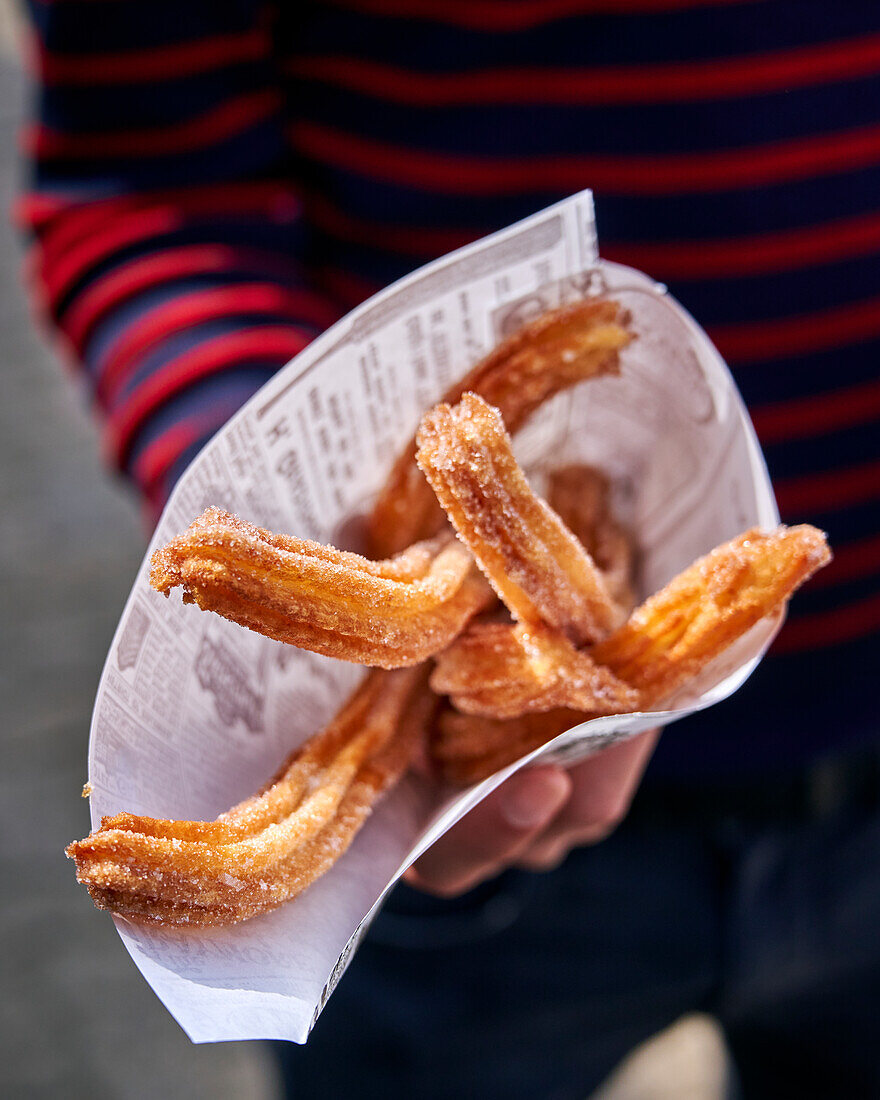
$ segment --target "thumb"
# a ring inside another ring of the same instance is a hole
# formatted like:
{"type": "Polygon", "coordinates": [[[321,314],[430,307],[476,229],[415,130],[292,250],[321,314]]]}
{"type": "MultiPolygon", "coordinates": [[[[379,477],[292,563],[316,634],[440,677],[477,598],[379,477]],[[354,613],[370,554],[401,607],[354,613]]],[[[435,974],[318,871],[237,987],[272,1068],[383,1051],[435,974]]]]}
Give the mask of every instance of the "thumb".
{"type": "Polygon", "coordinates": [[[563,768],[551,764],[519,771],[493,792],[434,844],[407,873],[407,881],[418,888],[443,896],[453,896],[472,888],[485,879],[498,873],[535,839],[564,806],[571,792],[571,781],[563,768]]]}

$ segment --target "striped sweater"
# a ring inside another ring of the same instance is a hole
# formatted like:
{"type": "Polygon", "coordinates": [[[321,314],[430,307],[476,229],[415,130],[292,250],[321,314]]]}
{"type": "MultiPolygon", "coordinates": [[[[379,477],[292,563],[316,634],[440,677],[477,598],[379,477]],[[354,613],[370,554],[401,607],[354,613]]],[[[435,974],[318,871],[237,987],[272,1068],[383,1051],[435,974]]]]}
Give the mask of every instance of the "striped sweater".
{"type": "Polygon", "coordinates": [[[877,709],[871,698],[880,614],[880,8],[874,0],[829,4],[824,0],[329,0],[291,4],[238,0],[31,0],[30,64],[37,90],[35,116],[22,138],[32,175],[16,214],[34,240],[27,267],[41,306],[86,381],[104,425],[105,452],[157,509],[196,450],[278,367],[359,300],[420,264],[586,186],[595,191],[602,253],[662,279],[705,326],[736,375],[763,444],[784,520],[813,522],[829,531],[836,559],[799,597],[770,660],[736,700],[684,731],[665,752],[671,767],[763,765],[877,737],[877,709]]]}

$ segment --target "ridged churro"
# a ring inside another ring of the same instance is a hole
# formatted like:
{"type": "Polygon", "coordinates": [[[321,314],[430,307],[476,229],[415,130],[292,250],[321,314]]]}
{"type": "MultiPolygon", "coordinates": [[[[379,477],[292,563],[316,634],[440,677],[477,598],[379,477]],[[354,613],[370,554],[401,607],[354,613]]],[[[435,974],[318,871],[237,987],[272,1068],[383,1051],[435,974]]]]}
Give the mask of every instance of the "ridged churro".
{"type": "Polygon", "coordinates": [[[604,579],[587,552],[548,505],[534,493],[516,461],[500,413],[475,394],[465,393],[457,406],[438,405],[424,417],[419,429],[417,460],[463,542],[467,545],[479,566],[515,618],[525,626],[551,625],[579,645],[605,637],[622,618],[610,597],[604,579]]]}
{"type": "MultiPolygon", "coordinates": [[[[558,393],[588,379],[619,372],[619,353],[631,340],[626,312],[615,301],[590,299],[549,311],[498,345],[457,384],[444,395],[443,402],[455,405],[466,391],[474,392],[499,409],[509,432],[516,433],[545,401],[558,393]]],[[[386,483],[373,508],[369,522],[369,550],[373,557],[388,557],[416,541],[433,536],[444,524],[443,512],[415,465],[416,441],[412,440],[399,456],[386,483]]]]}
{"type": "Polygon", "coordinates": [[[599,714],[619,713],[638,709],[639,694],[602,665],[595,662],[587,651],[578,651],[560,632],[544,627],[527,627],[497,623],[475,623],[439,656],[430,683],[435,692],[449,695],[454,706],[463,713],[498,718],[514,718],[530,712],[544,712],[561,707],[599,714]]]}
{"type": "Polygon", "coordinates": [[[279,906],[324,873],[344,852],[378,800],[409,766],[437,700],[425,687],[425,669],[408,669],[391,672],[373,671],[329,725],[297,750],[273,782],[213,822],[159,820],[127,814],[104,818],[98,831],[68,847],[67,853],[76,863],[78,880],[86,885],[97,906],[139,922],[206,926],[234,923],[279,906]]]}
{"type": "Polygon", "coordinates": [[[595,716],[564,708],[541,713],[525,714],[519,717],[505,720],[461,713],[450,707],[440,712],[429,744],[432,761],[439,778],[456,785],[468,785],[481,781],[562,733],[595,716]]]}
{"type": "Polygon", "coordinates": [[[585,548],[602,574],[611,598],[627,615],[636,604],[634,585],[635,566],[635,547],[633,538],[615,518],[610,508],[610,482],[605,472],[586,464],[571,464],[553,471],[549,475],[546,498],[549,505],[585,548]]]}
{"type": "Polygon", "coordinates": [[[419,663],[450,644],[470,618],[492,598],[466,550],[449,535],[412,547],[391,561],[375,562],[331,547],[258,528],[216,508],[210,508],[182,534],[152,556],[150,583],[163,594],[180,585],[185,600],[274,639],[325,655],[375,667],[392,668],[419,663]]]}
{"type": "MultiPolygon", "coordinates": [[[[761,619],[777,610],[831,556],[823,533],[807,524],[768,532],[748,531],[697,560],[631,614],[626,623],[605,640],[583,652],[590,660],[632,688],[635,701],[630,710],[649,710],[660,706],[761,619]]],[[[504,675],[516,672],[507,686],[512,698],[519,700],[532,673],[524,663],[522,642],[513,624],[475,624],[453,645],[451,657],[442,656],[432,681],[463,693],[452,702],[470,714],[443,714],[431,749],[440,774],[453,782],[476,782],[580,722],[614,711],[598,706],[582,712],[571,709],[550,711],[548,717],[528,713],[507,722],[499,721],[513,706],[505,697],[504,675]],[[461,660],[466,651],[471,666],[466,679],[461,660]],[[493,717],[492,702],[499,706],[493,717]]],[[[558,701],[571,705],[562,695],[558,701]]]]}
{"type": "Polygon", "coordinates": [[[782,605],[803,582],[832,559],[824,533],[808,524],[790,527],[781,526],[768,534],[752,528],[696,561],[636,609],[622,627],[590,651],[594,660],[605,665],[639,692],[641,710],[661,704],[756,623],[782,605]]]}

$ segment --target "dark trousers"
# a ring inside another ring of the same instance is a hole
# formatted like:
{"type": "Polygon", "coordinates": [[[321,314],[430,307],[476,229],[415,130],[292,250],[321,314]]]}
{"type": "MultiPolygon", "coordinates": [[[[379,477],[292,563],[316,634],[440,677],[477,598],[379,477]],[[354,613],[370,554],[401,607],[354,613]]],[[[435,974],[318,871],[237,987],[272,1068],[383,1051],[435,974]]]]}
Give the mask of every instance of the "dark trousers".
{"type": "Polygon", "coordinates": [[[400,889],[379,920],[326,1008],[306,1048],[276,1044],[289,1097],[439,1098],[482,1097],[583,1100],[634,1046],[690,1010],[708,1011],[722,1021],[739,1078],[731,1089],[748,1100],[792,1098],[880,1098],[880,813],[874,760],[815,770],[782,784],[743,785],[735,789],[645,788],[625,825],[606,842],[574,853],[558,871],[544,875],[512,873],[454,903],[439,903],[400,889]]]}

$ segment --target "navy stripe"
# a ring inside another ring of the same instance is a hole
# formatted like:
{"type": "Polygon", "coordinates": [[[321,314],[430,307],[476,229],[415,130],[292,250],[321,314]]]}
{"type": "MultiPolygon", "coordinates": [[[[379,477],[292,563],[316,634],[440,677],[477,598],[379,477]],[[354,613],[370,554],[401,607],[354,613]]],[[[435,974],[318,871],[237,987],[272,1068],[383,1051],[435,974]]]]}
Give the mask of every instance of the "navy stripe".
{"type": "MultiPolygon", "coordinates": [[[[164,432],[172,428],[182,419],[203,414],[216,404],[232,405],[231,396],[238,398],[233,407],[241,407],[253,393],[271,377],[276,369],[262,362],[247,364],[207,376],[191,387],[181,392],[156,412],[142,428],[130,451],[129,464],[134,465],[147,446],[159,439],[164,432]]],[[[219,425],[211,424],[211,435],[219,425]]]]}
{"type": "Polygon", "coordinates": [[[827,264],[775,274],[771,277],[743,278],[725,280],[721,294],[717,282],[712,280],[669,281],[669,288],[705,327],[736,322],[746,317],[755,321],[789,317],[792,311],[792,304],[796,303],[798,315],[810,314],[855,301],[866,300],[880,294],[880,251],[843,262],[827,264]]]}
{"type": "Polygon", "coordinates": [[[435,71],[521,64],[524,58],[575,67],[710,59],[821,43],[880,30],[877,10],[870,2],[838,3],[832,12],[822,0],[761,0],[754,4],[706,6],[669,11],[577,16],[511,32],[493,28],[479,29],[420,17],[419,4],[414,1],[406,17],[386,18],[315,2],[282,7],[279,31],[292,55],[343,53],[435,71]]]}
{"type": "Polygon", "coordinates": [[[861,639],[809,654],[778,655],[772,650],[750,679],[730,700],[677,724],[662,737],[652,767],[655,775],[674,776],[678,779],[723,775],[732,781],[738,774],[787,775],[799,763],[832,752],[876,743],[876,648],[861,639]]]}
{"type": "Polygon", "coordinates": [[[800,619],[810,615],[831,611],[839,605],[855,603],[871,597],[876,597],[880,591],[880,577],[875,575],[833,586],[814,586],[807,585],[799,592],[797,600],[792,602],[790,613],[793,620],[800,619]]]}
{"type": "Polygon", "coordinates": [[[878,521],[878,500],[876,494],[873,498],[859,504],[851,505],[844,509],[831,509],[827,511],[816,511],[809,515],[799,511],[793,511],[783,516],[783,520],[789,523],[810,522],[828,533],[830,543],[832,547],[838,542],[842,544],[860,539],[873,537],[880,533],[880,521],[878,521]]]}
{"type": "Polygon", "coordinates": [[[785,400],[809,393],[826,392],[831,381],[845,385],[852,385],[877,379],[880,359],[880,344],[876,339],[857,343],[847,348],[844,354],[838,347],[814,354],[800,354],[766,363],[753,363],[740,367],[732,364],[734,376],[747,404],[756,405],[785,400]]]}
{"type": "Polygon", "coordinates": [[[223,101],[273,86],[264,62],[248,61],[229,65],[219,70],[129,86],[114,84],[110,95],[106,86],[66,86],[62,84],[42,87],[40,102],[40,118],[46,126],[64,131],[80,130],[84,133],[126,131],[132,124],[132,117],[137,119],[137,128],[178,124],[187,119],[196,118],[223,101]]]}
{"type": "Polygon", "coordinates": [[[534,81],[535,104],[482,105],[478,102],[460,107],[419,107],[382,100],[311,81],[290,81],[290,96],[300,106],[299,117],[335,127],[344,119],[343,126],[363,137],[408,147],[448,153],[476,153],[485,157],[509,155],[513,144],[519,157],[587,154],[591,156],[672,155],[708,149],[734,149],[816,135],[818,118],[823,133],[848,130],[876,122],[877,103],[880,98],[880,73],[862,79],[732,100],[724,104],[724,125],[720,128],[717,102],[701,102],[582,106],[542,103],[540,77],[534,81]]]}
{"type": "Polygon", "coordinates": [[[146,381],[165,363],[212,338],[237,332],[243,328],[292,325],[290,318],[282,316],[274,317],[264,314],[235,313],[223,318],[188,326],[185,330],[168,334],[139,361],[137,368],[114,397],[113,407],[124,407],[146,381]]]}
{"type": "Polygon", "coordinates": [[[35,183],[40,190],[47,184],[65,189],[89,172],[96,195],[103,195],[140,190],[153,190],[180,185],[181,180],[204,183],[224,181],[233,178],[247,178],[265,170],[267,164],[282,157],[283,145],[277,119],[270,118],[218,144],[181,153],[144,157],[61,158],[44,161],[35,183]],[[230,178],[231,166],[236,173],[230,178]]]}
{"type": "MultiPolygon", "coordinates": [[[[776,478],[807,476],[814,471],[819,472],[843,468],[873,459],[880,459],[880,433],[875,422],[869,422],[820,436],[820,446],[815,437],[764,447],[765,458],[772,476],[776,478]]],[[[874,344],[874,354],[880,357],[880,341],[874,344]]],[[[880,504],[880,480],[878,480],[876,496],[880,504]]]]}
{"type": "Polygon", "coordinates": [[[208,28],[215,34],[250,30],[261,12],[269,6],[256,0],[192,0],[153,0],[148,4],[134,3],[123,0],[98,4],[87,0],[63,0],[46,3],[39,0],[26,0],[28,13],[46,49],[68,54],[113,53],[130,49],[144,49],[200,40],[208,28]]]}
{"type": "MultiPolygon", "coordinates": [[[[622,243],[698,239],[775,232],[821,222],[825,218],[865,214],[877,211],[880,192],[880,163],[875,167],[852,173],[832,173],[801,181],[757,188],[722,190],[710,194],[618,196],[599,190],[595,195],[600,239],[622,243]]],[[[458,195],[419,191],[294,156],[293,169],[304,184],[356,218],[395,225],[472,227],[477,235],[497,230],[565,197],[569,192],[550,187],[507,195],[458,195]]],[[[582,187],[594,186],[594,181],[584,177],[582,187]]]]}

